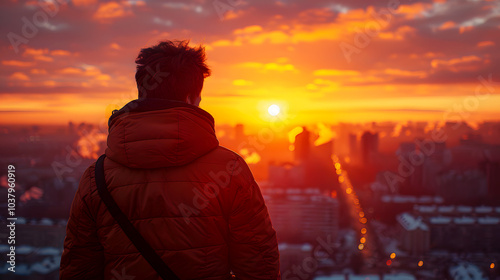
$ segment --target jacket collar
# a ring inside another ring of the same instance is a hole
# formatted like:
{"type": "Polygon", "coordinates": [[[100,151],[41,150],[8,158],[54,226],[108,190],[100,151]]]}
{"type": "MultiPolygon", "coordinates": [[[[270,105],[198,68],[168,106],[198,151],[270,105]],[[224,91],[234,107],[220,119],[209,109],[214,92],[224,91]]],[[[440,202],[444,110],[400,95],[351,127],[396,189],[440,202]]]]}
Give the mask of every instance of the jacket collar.
{"type": "Polygon", "coordinates": [[[119,116],[124,116],[129,113],[162,110],[172,108],[181,107],[190,108],[196,111],[200,116],[204,118],[214,127],[214,119],[211,114],[204,110],[198,107],[181,101],[153,98],[144,98],[142,99],[136,99],[131,101],[124,106],[118,110],[114,110],[108,121],[108,130],[111,128],[115,121],[119,116]]]}

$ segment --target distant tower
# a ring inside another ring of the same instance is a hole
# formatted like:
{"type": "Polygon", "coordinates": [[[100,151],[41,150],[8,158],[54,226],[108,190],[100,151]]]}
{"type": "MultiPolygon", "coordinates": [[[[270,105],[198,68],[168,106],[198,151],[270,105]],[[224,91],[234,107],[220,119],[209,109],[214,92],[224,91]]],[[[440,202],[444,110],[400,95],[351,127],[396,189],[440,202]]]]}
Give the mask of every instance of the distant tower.
{"type": "Polygon", "coordinates": [[[492,202],[496,202],[500,201],[500,162],[493,162],[489,160],[486,160],[479,163],[479,167],[483,172],[486,175],[488,188],[488,197],[492,202]]]}
{"type": "Polygon", "coordinates": [[[305,161],[309,157],[310,151],[310,133],[305,126],[304,128],[303,126],[303,132],[299,133],[295,138],[295,160],[301,162],[305,161]]]}
{"type": "MultiPolygon", "coordinates": [[[[413,171],[405,182],[404,182],[400,191],[401,194],[412,195],[421,195],[426,194],[422,188],[423,174],[423,164],[418,164],[416,165],[412,165],[413,171]]],[[[418,150],[416,144],[413,142],[401,142],[399,148],[396,153],[400,162],[411,163],[413,159],[411,157],[419,156],[423,156],[422,152],[418,150]]]]}
{"type": "Polygon", "coordinates": [[[70,135],[74,135],[76,132],[75,124],[71,121],[68,124],[68,134],[70,135]]]}
{"type": "Polygon", "coordinates": [[[362,134],[361,139],[362,159],[364,164],[368,164],[372,163],[373,156],[378,153],[378,148],[379,144],[378,133],[372,133],[368,131],[367,131],[362,134]]]}
{"type": "Polygon", "coordinates": [[[429,155],[429,157],[439,163],[444,163],[445,159],[446,146],[446,142],[436,142],[435,145],[435,149],[433,153],[429,155]]]}
{"type": "Polygon", "coordinates": [[[240,143],[245,140],[244,139],[245,135],[244,134],[244,125],[242,124],[236,124],[235,128],[234,129],[234,138],[237,143],[240,143]]]}
{"type": "Polygon", "coordinates": [[[357,139],[357,135],[352,133],[349,133],[348,137],[349,145],[349,151],[350,157],[355,158],[357,158],[358,152],[358,146],[357,139]]]}

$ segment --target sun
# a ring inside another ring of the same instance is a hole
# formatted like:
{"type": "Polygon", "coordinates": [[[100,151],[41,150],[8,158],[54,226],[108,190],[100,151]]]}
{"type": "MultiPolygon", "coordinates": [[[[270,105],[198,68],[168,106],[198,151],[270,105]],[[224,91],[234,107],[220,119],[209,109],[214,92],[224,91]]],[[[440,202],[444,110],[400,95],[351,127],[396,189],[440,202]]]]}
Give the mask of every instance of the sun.
{"type": "Polygon", "coordinates": [[[268,113],[272,116],[277,116],[280,112],[280,107],[278,105],[274,104],[273,104],[268,107],[268,113]]]}

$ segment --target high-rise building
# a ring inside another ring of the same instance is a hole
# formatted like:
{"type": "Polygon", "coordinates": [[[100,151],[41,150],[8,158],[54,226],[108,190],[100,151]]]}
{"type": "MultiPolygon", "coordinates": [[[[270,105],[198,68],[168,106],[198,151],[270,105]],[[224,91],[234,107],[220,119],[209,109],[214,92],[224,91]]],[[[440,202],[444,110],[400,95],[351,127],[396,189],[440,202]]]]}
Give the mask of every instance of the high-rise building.
{"type": "Polygon", "coordinates": [[[401,248],[407,251],[411,254],[416,255],[420,255],[425,253],[429,250],[430,246],[430,233],[428,225],[425,223],[421,217],[415,217],[408,213],[403,213],[397,216],[397,220],[401,228],[400,240],[399,241],[401,248]]]}
{"type": "Polygon", "coordinates": [[[493,162],[488,160],[480,163],[479,165],[480,169],[486,176],[487,181],[488,197],[489,201],[495,202],[500,201],[500,162],[493,162]]]}
{"type": "Polygon", "coordinates": [[[311,145],[310,140],[310,133],[305,126],[304,128],[303,126],[303,131],[295,136],[295,148],[294,153],[295,157],[295,161],[299,162],[303,162],[307,160],[309,158],[311,145]]]}
{"type": "Polygon", "coordinates": [[[358,146],[357,135],[352,133],[349,133],[348,137],[349,147],[349,152],[350,156],[352,159],[356,159],[358,157],[358,153],[359,151],[358,146]]]}
{"type": "Polygon", "coordinates": [[[415,214],[405,213],[400,214],[397,219],[403,230],[401,237],[400,244],[403,249],[418,255],[428,250],[443,250],[463,252],[494,252],[500,250],[500,244],[496,239],[497,233],[500,229],[500,218],[486,215],[476,216],[478,212],[486,210],[492,211],[492,207],[477,207],[474,209],[475,215],[459,215],[453,206],[440,206],[434,215],[425,215],[421,216],[416,212],[415,214]]]}
{"type": "Polygon", "coordinates": [[[319,189],[286,189],[270,188],[262,191],[263,193],[269,213],[273,222],[273,226],[276,230],[281,242],[294,243],[311,242],[315,242],[318,237],[330,235],[336,237],[338,230],[338,199],[322,194],[319,189]]]}
{"type": "Polygon", "coordinates": [[[470,203],[475,204],[480,203],[486,200],[488,193],[487,177],[478,170],[467,170],[463,172],[460,172],[456,170],[450,170],[438,176],[438,182],[437,194],[444,198],[449,203],[470,203]]]}
{"type": "Polygon", "coordinates": [[[244,125],[242,124],[236,124],[236,125],[234,128],[234,138],[235,142],[239,145],[239,143],[243,142],[245,138],[244,129],[244,125]]]}
{"type": "Polygon", "coordinates": [[[373,163],[374,156],[378,153],[379,143],[379,137],[378,133],[372,133],[368,131],[366,131],[362,134],[361,139],[362,160],[364,165],[368,165],[373,163]]]}
{"type": "Polygon", "coordinates": [[[404,142],[400,144],[399,148],[396,153],[398,157],[400,164],[411,174],[407,178],[402,187],[400,191],[402,194],[415,195],[419,195],[428,194],[424,190],[422,186],[423,170],[423,164],[425,157],[421,151],[417,150],[417,145],[413,142],[404,142]]]}

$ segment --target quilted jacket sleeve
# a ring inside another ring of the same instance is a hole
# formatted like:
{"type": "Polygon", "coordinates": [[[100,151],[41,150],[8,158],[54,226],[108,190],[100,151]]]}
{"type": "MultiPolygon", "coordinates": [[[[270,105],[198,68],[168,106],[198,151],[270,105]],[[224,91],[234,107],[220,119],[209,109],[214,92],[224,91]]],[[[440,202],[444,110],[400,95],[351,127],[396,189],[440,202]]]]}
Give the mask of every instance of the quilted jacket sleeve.
{"type": "Polygon", "coordinates": [[[88,206],[85,200],[86,196],[89,192],[93,176],[94,167],[89,167],[85,172],[81,180],[72,204],[66,230],[66,236],[64,242],[64,249],[61,260],[60,275],[60,280],[97,279],[103,279],[104,263],[104,259],[103,248],[99,242],[97,235],[97,230],[94,219],[90,213],[88,206]]]}
{"type": "Polygon", "coordinates": [[[268,211],[259,187],[255,181],[246,163],[240,158],[238,164],[241,172],[232,178],[236,184],[236,193],[233,201],[229,219],[230,241],[229,247],[230,251],[231,268],[238,279],[280,279],[279,266],[279,254],[276,233],[272,226],[268,211]]]}

